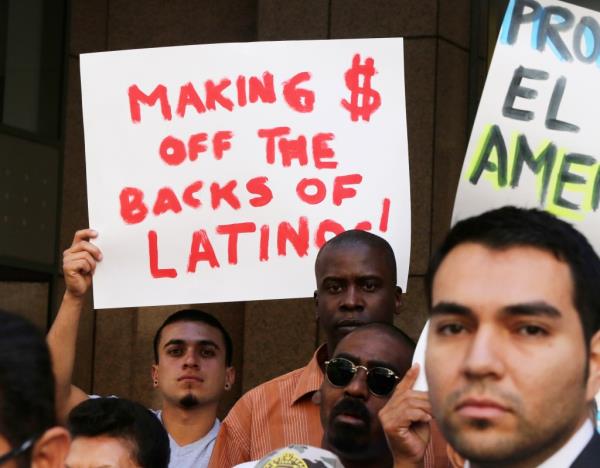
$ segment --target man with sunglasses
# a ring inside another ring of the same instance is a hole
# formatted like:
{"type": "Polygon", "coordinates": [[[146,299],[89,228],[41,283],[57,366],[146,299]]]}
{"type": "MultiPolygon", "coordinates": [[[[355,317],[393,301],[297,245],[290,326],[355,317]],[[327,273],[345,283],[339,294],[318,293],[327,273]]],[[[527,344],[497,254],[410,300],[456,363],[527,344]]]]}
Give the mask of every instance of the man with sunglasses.
{"type": "Polygon", "coordinates": [[[0,310],[0,467],[5,468],[62,468],[69,448],[69,436],[66,429],[56,426],[54,394],[54,382],[50,357],[43,335],[31,324],[21,317],[0,310]]]}
{"type": "Polygon", "coordinates": [[[340,341],[331,358],[325,364],[325,378],[321,388],[321,419],[324,430],[322,447],[338,455],[345,468],[381,468],[421,466],[429,438],[430,407],[426,393],[410,390],[419,370],[410,368],[415,344],[398,329],[388,324],[374,323],[355,330],[340,341]]]}
{"type": "MultiPolygon", "coordinates": [[[[396,283],[396,263],[394,253],[388,242],[375,234],[359,230],[348,230],[334,237],[322,246],[315,261],[316,290],[314,296],[316,319],[326,339],[326,343],[317,349],[312,358],[306,366],[271,380],[249,391],[239,399],[223,422],[211,457],[210,468],[230,467],[241,463],[260,459],[272,451],[291,444],[320,445],[323,434],[319,413],[319,389],[323,380],[324,362],[329,359],[340,340],[354,330],[366,324],[377,322],[393,323],[394,315],[399,313],[402,292],[396,283]]],[[[425,462],[427,467],[447,466],[446,457],[446,444],[435,431],[425,462]]]]}

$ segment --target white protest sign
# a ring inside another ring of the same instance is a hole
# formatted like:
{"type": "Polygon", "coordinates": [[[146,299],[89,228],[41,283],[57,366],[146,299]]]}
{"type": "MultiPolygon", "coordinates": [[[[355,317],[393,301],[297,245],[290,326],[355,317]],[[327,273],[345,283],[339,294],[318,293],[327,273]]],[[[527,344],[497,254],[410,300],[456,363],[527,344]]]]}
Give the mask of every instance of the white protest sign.
{"type": "Polygon", "coordinates": [[[428,391],[428,386],[425,371],[425,359],[430,320],[427,320],[417,342],[413,356],[412,364],[418,363],[420,368],[418,377],[413,386],[413,390],[420,391],[428,391]]]}
{"type": "Polygon", "coordinates": [[[511,0],[504,19],[470,139],[454,206],[453,222],[504,205],[542,208],[576,225],[600,253],[600,216],[599,208],[600,171],[600,13],[558,1],[540,0],[511,0]]]}
{"type": "Polygon", "coordinates": [[[95,308],[302,297],[311,296],[315,287],[313,269],[316,253],[325,240],[342,231],[358,227],[385,237],[394,248],[398,266],[398,285],[406,288],[410,243],[410,205],[402,39],[311,41],[204,45],[85,54],[80,57],[90,226],[100,232],[96,242],[104,256],[93,277],[95,308]]]}

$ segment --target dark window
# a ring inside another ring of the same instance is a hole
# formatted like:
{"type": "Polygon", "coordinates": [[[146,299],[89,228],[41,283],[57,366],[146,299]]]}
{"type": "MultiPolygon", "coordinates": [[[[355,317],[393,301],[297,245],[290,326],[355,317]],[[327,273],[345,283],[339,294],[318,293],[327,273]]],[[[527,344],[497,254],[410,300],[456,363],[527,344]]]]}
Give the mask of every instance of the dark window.
{"type": "Polygon", "coordinates": [[[65,1],[53,0],[0,0],[0,125],[7,131],[14,129],[46,141],[59,141],[60,125],[64,46],[65,1]]]}

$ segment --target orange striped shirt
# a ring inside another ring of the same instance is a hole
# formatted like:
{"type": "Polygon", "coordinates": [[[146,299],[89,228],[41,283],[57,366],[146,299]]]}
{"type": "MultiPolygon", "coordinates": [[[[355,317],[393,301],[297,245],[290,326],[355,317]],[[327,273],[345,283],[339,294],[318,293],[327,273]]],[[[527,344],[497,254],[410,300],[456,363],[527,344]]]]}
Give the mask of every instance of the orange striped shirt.
{"type": "MultiPolygon", "coordinates": [[[[326,348],[322,345],[315,353],[307,366],[283,375],[262,384],[249,391],[238,400],[222,423],[211,457],[209,468],[229,468],[237,464],[260,459],[272,451],[291,444],[303,444],[320,447],[323,435],[318,404],[313,402],[313,396],[322,384],[323,374],[319,365],[319,354],[326,354],[326,348]]],[[[425,468],[447,467],[446,446],[438,431],[434,428],[431,441],[427,448],[425,456],[425,468]]]]}

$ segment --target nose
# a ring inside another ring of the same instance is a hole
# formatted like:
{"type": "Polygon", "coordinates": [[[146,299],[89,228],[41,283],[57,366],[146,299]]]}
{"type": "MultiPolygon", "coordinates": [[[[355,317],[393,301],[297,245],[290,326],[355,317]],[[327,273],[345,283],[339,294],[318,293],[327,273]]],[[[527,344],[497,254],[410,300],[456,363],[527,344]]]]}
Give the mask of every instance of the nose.
{"type": "Polygon", "coordinates": [[[496,330],[484,327],[481,327],[474,332],[464,360],[464,367],[463,371],[465,376],[470,379],[480,379],[487,378],[496,379],[501,378],[504,371],[504,367],[502,353],[507,349],[502,343],[502,335],[496,330]]]}
{"type": "Polygon", "coordinates": [[[183,362],[184,368],[191,368],[198,367],[198,359],[195,351],[193,347],[189,347],[186,351],[183,362]]]}
{"type": "Polygon", "coordinates": [[[368,398],[369,393],[367,383],[367,374],[365,368],[359,367],[356,374],[354,375],[352,379],[345,388],[344,391],[347,395],[364,400],[368,398]]]}
{"type": "Polygon", "coordinates": [[[353,284],[350,284],[346,289],[344,293],[341,298],[340,308],[345,311],[362,311],[364,308],[364,302],[362,294],[360,288],[353,284]]]}

